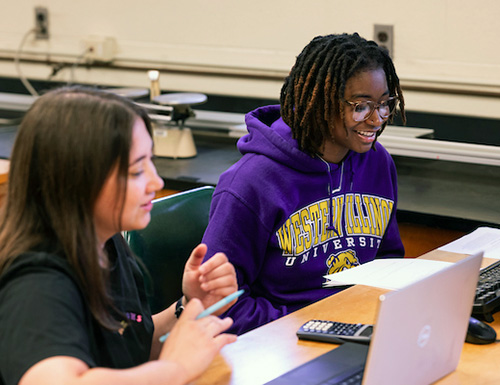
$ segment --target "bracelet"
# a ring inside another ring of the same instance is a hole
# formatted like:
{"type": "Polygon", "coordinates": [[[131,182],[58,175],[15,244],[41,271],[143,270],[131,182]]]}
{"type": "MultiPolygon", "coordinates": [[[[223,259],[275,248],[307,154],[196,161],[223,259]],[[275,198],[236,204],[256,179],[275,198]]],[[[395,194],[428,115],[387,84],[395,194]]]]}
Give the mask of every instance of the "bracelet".
{"type": "Polygon", "coordinates": [[[179,318],[182,313],[184,309],[183,302],[183,297],[182,297],[177,301],[175,309],[175,317],[178,318],[179,318]]]}

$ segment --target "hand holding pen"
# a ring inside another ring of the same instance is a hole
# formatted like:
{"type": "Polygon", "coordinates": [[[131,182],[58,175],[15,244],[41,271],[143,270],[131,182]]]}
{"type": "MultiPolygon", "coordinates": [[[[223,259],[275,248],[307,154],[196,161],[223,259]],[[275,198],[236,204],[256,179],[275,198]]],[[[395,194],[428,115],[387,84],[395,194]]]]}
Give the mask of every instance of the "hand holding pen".
{"type": "MultiPolygon", "coordinates": [[[[232,302],[245,292],[243,291],[245,290],[239,290],[239,291],[232,293],[213,305],[207,308],[199,314],[196,318],[197,319],[203,318],[213,313],[232,302]]],[[[160,342],[164,342],[167,338],[169,334],[170,333],[167,333],[159,338],[160,342]]]]}
{"type": "MultiPolygon", "coordinates": [[[[177,371],[175,382],[188,383],[199,376],[208,366],[213,359],[224,346],[237,341],[237,335],[226,333],[225,332],[232,324],[232,319],[228,317],[222,319],[215,316],[206,316],[207,313],[215,310],[204,309],[201,299],[193,298],[188,303],[179,319],[174,325],[168,338],[164,344],[160,343],[157,338],[154,345],[160,349],[157,360],[171,363],[175,363],[178,368],[183,370],[177,371]]],[[[241,293],[233,293],[230,298],[226,299],[224,302],[233,300],[241,293]]],[[[219,306],[226,306],[222,302],[219,306]]],[[[171,381],[167,378],[163,380],[167,380],[171,381]]]]}

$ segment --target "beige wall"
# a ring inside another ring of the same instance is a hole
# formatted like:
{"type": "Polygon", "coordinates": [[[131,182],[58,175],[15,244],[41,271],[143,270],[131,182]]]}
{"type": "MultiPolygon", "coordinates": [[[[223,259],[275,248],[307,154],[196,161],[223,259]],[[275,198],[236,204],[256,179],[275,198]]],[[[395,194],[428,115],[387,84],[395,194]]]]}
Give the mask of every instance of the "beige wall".
{"type": "MultiPolygon", "coordinates": [[[[500,35],[500,2],[493,0],[474,2],[467,0],[358,0],[354,1],[324,0],[180,0],[138,0],[28,0],[14,1],[2,0],[2,22],[0,26],[0,57],[12,58],[23,37],[34,25],[34,6],[42,5],[48,7],[51,38],[47,41],[34,41],[32,35],[25,41],[24,52],[32,58],[77,61],[84,51],[83,40],[92,35],[114,37],[118,46],[114,63],[125,66],[162,69],[161,88],[221,94],[278,98],[281,80],[259,80],[233,77],[170,75],[167,68],[194,68],[201,71],[220,71],[246,74],[285,75],[303,46],[315,35],[358,31],[362,36],[373,38],[373,24],[393,24],[395,37],[394,60],[403,83],[453,86],[461,90],[466,88],[496,92],[500,90],[500,51],[497,46],[500,35]]],[[[407,92],[408,109],[500,118],[500,98],[462,96],[415,92],[407,92]]],[[[139,87],[148,87],[146,71],[117,71],[76,68],[73,73],[75,81],[139,87]]],[[[45,65],[22,63],[23,74],[34,78],[47,79],[52,70],[45,65]]],[[[17,76],[13,62],[4,60],[0,62],[0,76],[17,76]]],[[[65,69],[54,80],[70,80],[72,71],[65,69]]]]}

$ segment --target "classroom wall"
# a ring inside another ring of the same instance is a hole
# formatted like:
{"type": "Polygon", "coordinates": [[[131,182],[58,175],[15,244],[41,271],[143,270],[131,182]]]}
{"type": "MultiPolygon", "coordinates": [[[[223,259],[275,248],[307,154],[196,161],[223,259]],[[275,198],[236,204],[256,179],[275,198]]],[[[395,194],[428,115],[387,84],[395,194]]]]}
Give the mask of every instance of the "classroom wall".
{"type": "Polygon", "coordinates": [[[251,1],[219,0],[141,0],[22,0],[18,2],[3,0],[0,32],[0,76],[18,76],[12,59],[25,35],[22,58],[73,63],[50,78],[54,66],[21,62],[21,71],[29,78],[139,87],[149,87],[146,69],[160,69],[162,89],[203,92],[213,94],[277,98],[282,81],[301,49],[314,35],[357,31],[364,37],[372,38],[374,24],[390,24],[394,26],[394,60],[403,85],[436,87],[457,90],[457,92],[437,92],[407,91],[406,95],[408,110],[496,118],[500,118],[500,54],[497,41],[500,34],[500,2],[493,0],[474,2],[467,0],[421,0],[417,1],[383,0],[359,0],[352,2],[333,0],[255,0],[251,1]],[[110,37],[116,40],[115,58],[108,68],[85,67],[84,42],[92,36],[110,37]],[[51,39],[35,41],[29,32],[34,24],[34,6],[48,7],[51,39]],[[492,96],[469,96],[464,94],[484,92],[492,96]]]}

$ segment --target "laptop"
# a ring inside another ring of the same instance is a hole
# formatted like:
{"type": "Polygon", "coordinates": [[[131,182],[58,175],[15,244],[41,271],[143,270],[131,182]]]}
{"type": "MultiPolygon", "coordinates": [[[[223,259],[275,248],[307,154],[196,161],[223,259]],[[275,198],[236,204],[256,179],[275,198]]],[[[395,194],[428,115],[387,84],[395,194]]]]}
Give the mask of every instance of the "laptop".
{"type": "Polygon", "coordinates": [[[348,342],[270,381],[266,385],[299,385],[340,384],[353,373],[358,373],[359,383],[364,385],[391,384],[419,385],[432,383],[454,371],[458,364],[465,339],[479,275],[483,254],[482,252],[470,256],[401,289],[381,295],[378,302],[376,321],[370,345],[348,342]]]}

